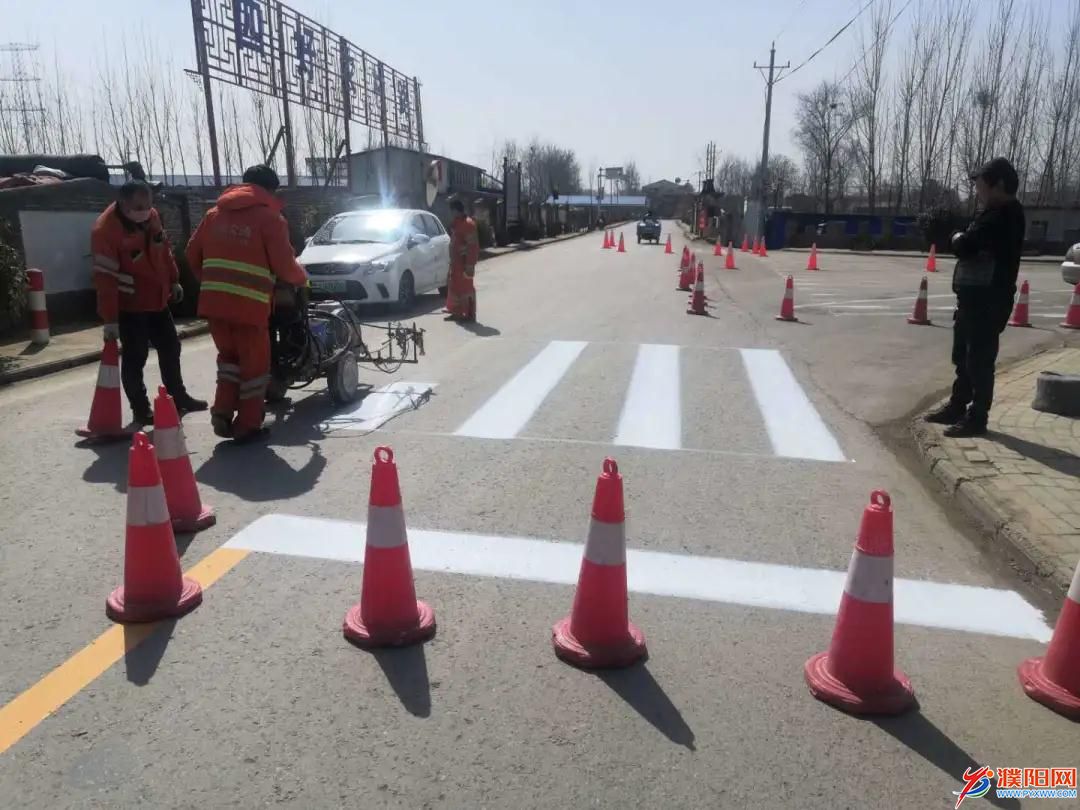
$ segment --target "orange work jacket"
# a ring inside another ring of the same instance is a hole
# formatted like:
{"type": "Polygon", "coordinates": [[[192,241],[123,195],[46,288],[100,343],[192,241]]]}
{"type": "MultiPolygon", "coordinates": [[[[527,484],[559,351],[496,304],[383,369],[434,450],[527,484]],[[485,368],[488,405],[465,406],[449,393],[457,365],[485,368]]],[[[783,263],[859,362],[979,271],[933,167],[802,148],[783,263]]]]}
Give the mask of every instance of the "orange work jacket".
{"type": "Polygon", "coordinates": [[[283,203],[270,192],[254,184],[243,184],[226,189],[207,213],[193,235],[186,249],[187,262],[201,283],[198,315],[210,319],[250,325],[266,325],[269,319],[275,281],[299,287],[307,283],[307,274],[297,262],[289,239],[287,225],[281,213],[283,203]]]}
{"type": "Polygon", "coordinates": [[[459,271],[476,266],[479,256],[479,245],[476,225],[474,219],[467,217],[455,217],[451,222],[450,266],[451,272],[459,271]]]}
{"type": "Polygon", "coordinates": [[[111,203],[96,220],[91,232],[91,248],[93,267],[93,280],[97,295],[98,315],[107,323],[116,323],[119,312],[158,312],[167,308],[173,284],[178,283],[179,275],[170,243],[163,229],[158,212],[153,208],[147,222],[141,225],[122,219],[116,203],[111,203]]]}

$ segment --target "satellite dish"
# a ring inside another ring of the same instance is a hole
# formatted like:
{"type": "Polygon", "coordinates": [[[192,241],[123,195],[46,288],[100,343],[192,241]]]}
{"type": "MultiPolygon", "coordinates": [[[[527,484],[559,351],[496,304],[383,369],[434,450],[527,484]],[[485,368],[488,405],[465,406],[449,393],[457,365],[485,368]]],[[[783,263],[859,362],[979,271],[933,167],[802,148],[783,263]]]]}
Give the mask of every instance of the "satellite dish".
{"type": "Polygon", "coordinates": [[[425,180],[426,202],[427,206],[431,207],[437,196],[442,177],[442,166],[440,160],[432,160],[429,164],[425,173],[425,180]]]}

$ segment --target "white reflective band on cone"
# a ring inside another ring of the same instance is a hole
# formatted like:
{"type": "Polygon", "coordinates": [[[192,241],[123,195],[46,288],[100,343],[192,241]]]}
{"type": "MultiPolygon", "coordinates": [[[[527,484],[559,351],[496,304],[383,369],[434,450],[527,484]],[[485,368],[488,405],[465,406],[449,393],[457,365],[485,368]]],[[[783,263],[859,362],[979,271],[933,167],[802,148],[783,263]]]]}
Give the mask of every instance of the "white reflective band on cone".
{"type": "Polygon", "coordinates": [[[893,556],[876,556],[863,553],[856,548],[852,556],[845,585],[845,592],[850,596],[864,602],[875,603],[888,603],[892,602],[893,586],[893,556]]]}
{"type": "Polygon", "coordinates": [[[182,427],[178,426],[171,428],[156,428],[153,433],[153,443],[159,460],[173,460],[187,455],[186,442],[182,427]]]}
{"type": "Polygon", "coordinates": [[[99,368],[97,386],[103,388],[108,388],[113,389],[120,388],[121,383],[120,368],[116,365],[111,365],[101,364],[99,368]]]}
{"type": "Polygon", "coordinates": [[[1078,564],[1069,590],[1066,597],[1077,603],[1080,604],[1080,564],[1078,564]]]}
{"type": "Polygon", "coordinates": [[[127,526],[147,526],[168,523],[170,519],[163,488],[159,484],[151,487],[129,487],[127,495],[127,526]]]}
{"type": "Polygon", "coordinates": [[[30,291],[28,294],[28,303],[30,311],[43,311],[47,309],[46,304],[46,295],[44,291],[30,291]]]}
{"type": "Polygon", "coordinates": [[[369,506],[367,532],[367,545],[378,548],[394,548],[406,543],[406,529],[403,508],[399,505],[391,507],[369,506]]]}
{"type": "Polygon", "coordinates": [[[625,565],[625,523],[612,524],[593,519],[590,523],[590,527],[584,554],[585,558],[594,564],[610,566],[625,565]]]}

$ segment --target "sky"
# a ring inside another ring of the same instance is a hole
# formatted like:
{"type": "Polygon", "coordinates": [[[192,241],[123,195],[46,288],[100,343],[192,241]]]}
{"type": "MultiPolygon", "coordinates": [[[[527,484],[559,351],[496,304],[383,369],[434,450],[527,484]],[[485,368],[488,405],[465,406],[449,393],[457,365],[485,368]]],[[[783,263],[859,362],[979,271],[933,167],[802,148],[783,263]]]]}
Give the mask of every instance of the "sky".
{"type": "MultiPolygon", "coordinates": [[[[768,64],[770,42],[776,42],[778,64],[800,64],[865,5],[872,4],[855,25],[774,91],[771,151],[799,158],[792,140],[797,95],[824,79],[844,76],[862,52],[858,27],[883,0],[719,0],[670,6],[650,0],[547,0],[543,2],[476,0],[375,3],[352,0],[291,0],[288,5],[330,27],[401,72],[421,79],[425,137],[432,151],[489,169],[496,145],[509,138],[525,141],[535,137],[575,149],[584,172],[635,160],[643,181],[695,177],[702,165],[707,141],[716,141],[718,156],[760,157],[766,85],[753,63],[768,64]]],[[[181,67],[195,67],[189,0],[0,0],[0,15],[6,20],[0,41],[38,41],[48,62],[55,51],[63,68],[87,75],[104,42],[116,41],[115,30],[145,30],[158,53],[181,67]]],[[[1021,5],[1040,4],[1061,20],[1072,0],[1020,0],[1021,5]]],[[[914,4],[897,23],[901,42],[914,13],[914,4]]],[[[362,128],[355,127],[352,142],[363,142],[362,128]]],[[[994,3],[980,0],[987,13],[994,3]]],[[[905,0],[891,0],[898,11],[905,0]]]]}

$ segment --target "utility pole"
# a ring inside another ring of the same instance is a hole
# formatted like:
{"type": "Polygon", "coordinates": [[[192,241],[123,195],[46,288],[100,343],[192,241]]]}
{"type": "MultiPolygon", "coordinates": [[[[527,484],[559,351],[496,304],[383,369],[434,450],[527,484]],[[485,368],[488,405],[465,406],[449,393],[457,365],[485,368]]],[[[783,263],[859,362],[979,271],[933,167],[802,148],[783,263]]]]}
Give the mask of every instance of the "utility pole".
{"type": "MultiPolygon", "coordinates": [[[[41,94],[39,77],[29,75],[23,61],[23,54],[37,52],[38,44],[10,43],[0,46],[0,52],[12,54],[12,73],[0,76],[0,82],[13,84],[13,104],[9,106],[0,105],[0,115],[20,118],[25,149],[28,154],[34,152],[34,148],[40,138],[42,152],[46,152],[45,139],[45,110],[40,104],[41,94]],[[36,139],[34,130],[40,128],[36,139]]],[[[12,143],[15,138],[12,132],[12,143]]]]}
{"type": "MultiPolygon", "coordinates": [[[[775,41],[771,45],[768,69],[768,75],[766,79],[767,88],[762,155],[759,176],[760,180],[759,197],[760,209],[757,226],[758,235],[763,235],[767,202],[768,186],[767,179],[768,175],[769,143],[773,86],[780,77],[775,71],[782,71],[790,68],[790,62],[778,67],[775,62],[775,41]]],[[[764,70],[766,66],[759,66],[755,61],[754,68],[760,70],[764,70]]]]}

